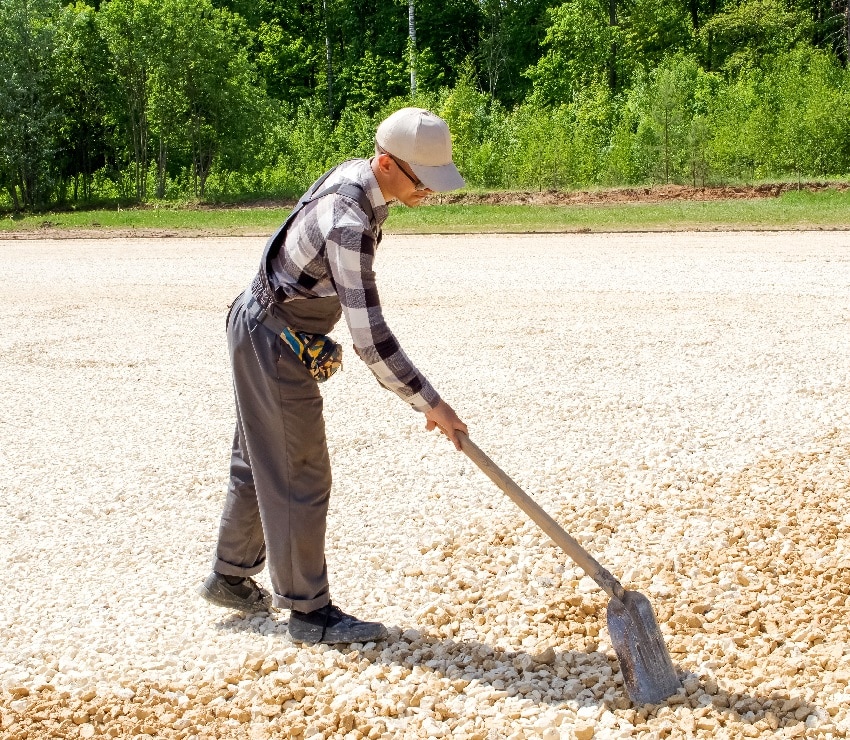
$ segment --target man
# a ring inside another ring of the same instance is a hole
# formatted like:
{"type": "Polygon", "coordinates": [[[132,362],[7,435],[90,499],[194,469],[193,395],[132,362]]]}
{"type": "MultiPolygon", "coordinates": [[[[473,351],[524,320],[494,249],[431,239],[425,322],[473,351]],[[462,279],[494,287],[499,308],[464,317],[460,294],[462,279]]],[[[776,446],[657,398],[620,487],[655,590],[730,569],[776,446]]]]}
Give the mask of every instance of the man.
{"type": "Polygon", "coordinates": [[[372,265],[390,200],[417,207],[431,192],[457,189],[465,184],[452,161],[450,129],[441,118],[421,108],[405,108],[388,117],[377,129],[374,158],[345,161],[317,181],[301,199],[283,226],[268,241],[254,282],[232,305],[226,325],[233,374],[237,416],[227,496],[221,520],[213,571],[198,592],[213,604],[240,610],[256,608],[268,597],[250,577],[268,565],[274,606],[290,609],[289,634],[292,640],[310,644],[364,642],[383,639],[388,632],[381,623],[363,621],[343,612],[330,601],[324,546],[331,477],[320,393],[315,379],[289,341],[296,332],[325,335],[344,314],[357,353],[381,383],[426,417],[426,430],[440,429],[460,449],[456,431],[468,429],[407,357],[384,320],[372,265]]]}

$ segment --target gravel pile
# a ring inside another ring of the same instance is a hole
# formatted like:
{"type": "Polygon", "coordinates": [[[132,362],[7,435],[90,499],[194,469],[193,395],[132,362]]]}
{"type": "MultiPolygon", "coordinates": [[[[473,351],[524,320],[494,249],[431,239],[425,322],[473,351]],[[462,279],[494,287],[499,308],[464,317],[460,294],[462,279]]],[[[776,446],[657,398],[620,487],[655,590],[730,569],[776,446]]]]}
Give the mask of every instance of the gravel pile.
{"type": "MultiPolygon", "coordinates": [[[[335,475],[327,549],[333,599],[348,611],[392,625],[386,643],[298,649],[286,640],[287,611],[237,615],[205,604],[193,593],[208,571],[224,492],[234,413],[223,329],[228,302],[251,280],[263,239],[0,241],[0,423],[3,463],[0,604],[0,735],[5,738],[154,736],[164,738],[475,738],[764,737],[839,738],[850,731],[850,365],[850,234],[739,234],[387,237],[377,264],[387,316],[406,349],[470,427],[471,438],[625,584],[649,596],[684,685],[662,706],[631,706],[605,626],[606,597],[466,459],[377,383],[349,349],[344,370],[323,388],[335,475]]],[[[343,325],[335,335],[351,345],[343,325]]]]}

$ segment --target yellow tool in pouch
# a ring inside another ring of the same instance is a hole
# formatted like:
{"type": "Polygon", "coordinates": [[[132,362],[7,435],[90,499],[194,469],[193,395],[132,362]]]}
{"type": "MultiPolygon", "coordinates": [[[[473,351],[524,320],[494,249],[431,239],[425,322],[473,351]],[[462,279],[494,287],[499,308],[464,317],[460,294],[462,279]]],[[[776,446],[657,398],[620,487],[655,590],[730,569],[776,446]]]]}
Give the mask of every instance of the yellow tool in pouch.
{"type": "Polygon", "coordinates": [[[294,331],[286,327],[280,335],[305,366],[317,382],[324,382],[342,367],[342,346],[326,335],[294,331]]]}

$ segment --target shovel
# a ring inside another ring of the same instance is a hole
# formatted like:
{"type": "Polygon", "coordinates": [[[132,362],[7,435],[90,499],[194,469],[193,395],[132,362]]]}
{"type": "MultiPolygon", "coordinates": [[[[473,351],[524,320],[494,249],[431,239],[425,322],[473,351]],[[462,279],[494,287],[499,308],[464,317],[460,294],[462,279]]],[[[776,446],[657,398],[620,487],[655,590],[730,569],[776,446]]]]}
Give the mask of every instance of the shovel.
{"type": "Polygon", "coordinates": [[[571,536],[461,431],[457,435],[462,451],[570,557],[610,598],[607,610],[607,625],[614,649],[620,664],[625,686],[631,701],[636,704],[660,703],[677,692],[680,685],[649,600],[639,592],[626,590],[614,576],[601,565],[571,536]]]}

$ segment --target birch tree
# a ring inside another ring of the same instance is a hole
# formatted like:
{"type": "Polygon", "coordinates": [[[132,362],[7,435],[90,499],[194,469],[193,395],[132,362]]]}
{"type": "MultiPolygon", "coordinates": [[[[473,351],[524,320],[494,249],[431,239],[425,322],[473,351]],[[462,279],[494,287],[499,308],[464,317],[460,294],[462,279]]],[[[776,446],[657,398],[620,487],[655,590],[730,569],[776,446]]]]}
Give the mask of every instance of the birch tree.
{"type": "Polygon", "coordinates": [[[415,97],[417,88],[417,79],[416,75],[417,59],[416,29],[415,16],[415,0],[408,0],[408,46],[410,70],[410,90],[411,98],[415,97]]]}

